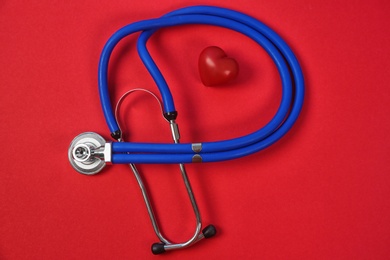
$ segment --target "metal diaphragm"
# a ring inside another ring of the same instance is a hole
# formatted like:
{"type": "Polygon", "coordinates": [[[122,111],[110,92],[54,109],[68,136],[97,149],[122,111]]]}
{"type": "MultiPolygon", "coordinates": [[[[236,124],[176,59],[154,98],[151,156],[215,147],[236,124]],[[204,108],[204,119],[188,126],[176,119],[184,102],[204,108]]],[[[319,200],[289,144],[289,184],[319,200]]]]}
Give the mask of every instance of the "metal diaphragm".
{"type": "Polygon", "coordinates": [[[106,142],[104,138],[97,134],[93,132],[85,132],[75,137],[71,143],[68,152],[68,158],[73,168],[80,173],[88,175],[92,175],[98,173],[103,169],[106,164],[103,158],[99,157],[95,153],[98,149],[104,147],[106,142]]]}

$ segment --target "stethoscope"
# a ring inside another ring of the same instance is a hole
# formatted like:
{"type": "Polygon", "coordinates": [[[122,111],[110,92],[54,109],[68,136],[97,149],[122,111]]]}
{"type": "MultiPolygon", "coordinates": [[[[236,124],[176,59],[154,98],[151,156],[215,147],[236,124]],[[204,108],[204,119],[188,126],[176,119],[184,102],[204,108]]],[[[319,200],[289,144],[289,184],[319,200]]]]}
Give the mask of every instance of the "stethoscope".
{"type": "Polygon", "coordinates": [[[224,8],[205,6],[195,6],[176,10],[165,15],[160,18],[141,21],[125,26],[112,35],[104,47],[100,59],[98,71],[98,79],[100,98],[105,118],[112,136],[118,142],[107,142],[98,134],[91,132],[82,133],[74,139],[69,147],[68,156],[71,164],[78,172],[89,175],[95,174],[102,170],[107,163],[116,164],[129,164],[140,186],[154,230],[160,241],[152,245],[152,253],[157,254],[170,250],[184,248],[190,246],[204,238],[215,236],[216,230],[214,226],[210,225],[202,229],[202,225],[199,210],[184,165],[186,163],[215,162],[239,158],[260,151],[276,142],[289,131],[298,117],[303,104],[304,94],[304,80],[300,66],[295,56],[289,47],[275,32],[259,21],[242,13],[224,8]],[[175,108],[172,95],[163,76],[150,55],[146,47],[147,42],[154,32],[160,28],[188,24],[204,24],[224,27],[241,33],[251,38],[265,49],[276,65],[282,81],[282,96],[280,106],[272,119],[262,128],[245,136],[227,140],[212,142],[180,143],[180,136],[178,126],[175,121],[178,114],[175,108]],[[153,78],[160,92],[162,103],[163,116],[169,123],[174,143],[147,143],[125,142],[117,119],[120,105],[124,98],[135,91],[143,91],[154,96],[158,100],[160,99],[148,90],[137,89],[126,92],[119,100],[114,112],[110,99],[107,79],[109,59],[114,48],[120,40],[129,35],[141,31],[137,44],[138,53],[144,64],[153,78]],[[196,228],[192,237],[187,241],[180,243],[174,243],[164,237],[160,231],[156,218],[143,182],[135,164],[179,164],[184,183],[196,217],[196,228]]]}

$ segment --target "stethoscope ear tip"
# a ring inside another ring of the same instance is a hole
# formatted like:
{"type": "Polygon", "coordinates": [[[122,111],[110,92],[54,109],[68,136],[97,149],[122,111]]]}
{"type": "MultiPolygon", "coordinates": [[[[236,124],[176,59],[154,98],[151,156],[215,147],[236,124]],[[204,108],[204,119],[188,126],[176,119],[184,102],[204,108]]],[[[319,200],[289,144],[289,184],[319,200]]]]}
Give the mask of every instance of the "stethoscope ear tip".
{"type": "Polygon", "coordinates": [[[155,255],[161,254],[165,252],[165,247],[164,249],[165,244],[163,243],[154,243],[151,248],[152,253],[155,255]]]}
{"type": "Polygon", "coordinates": [[[216,235],[217,232],[215,227],[213,225],[209,225],[205,227],[202,231],[204,238],[210,238],[216,235]]]}

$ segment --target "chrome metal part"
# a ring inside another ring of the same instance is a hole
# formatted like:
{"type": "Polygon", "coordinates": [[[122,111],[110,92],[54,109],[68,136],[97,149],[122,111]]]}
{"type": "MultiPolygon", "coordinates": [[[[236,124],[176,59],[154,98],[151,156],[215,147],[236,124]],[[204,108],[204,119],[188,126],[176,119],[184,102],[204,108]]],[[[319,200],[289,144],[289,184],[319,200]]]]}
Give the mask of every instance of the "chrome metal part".
{"type": "MultiPolygon", "coordinates": [[[[186,189],[189,198],[193,209],[196,221],[196,225],[194,233],[192,237],[186,241],[181,243],[174,243],[164,237],[159,228],[157,219],[150,201],[148,193],[141,176],[135,164],[129,164],[130,167],[137,181],[142,193],[153,228],[157,236],[162,243],[156,243],[159,248],[163,247],[162,251],[156,252],[159,253],[170,250],[178,249],[182,248],[187,247],[197,242],[205,237],[201,231],[202,225],[200,213],[188,178],[184,164],[179,164],[182,176],[186,189]]],[[[124,98],[135,91],[139,91],[140,90],[148,93],[155,97],[155,98],[159,103],[162,110],[162,104],[155,95],[149,91],[142,89],[136,89],[127,92],[120,98],[115,109],[115,116],[119,126],[118,116],[119,112],[119,108],[124,98]]],[[[172,136],[174,143],[179,143],[180,135],[179,131],[178,126],[174,120],[169,120],[170,127],[172,136]]],[[[194,144],[193,147],[194,151],[201,151],[201,144],[194,144]]],[[[122,142],[125,140],[121,137],[118,141],[122,142]]],[[[153,250],[152,248],[153,253],[157,253],[153,250]]]]}
{"type": "Polygon", "coordinates": [[[192,237],[188,240],[186,242],[174,244],[168,244],[164,246],[165,251],[166,250],[170,250],[184,248],[189,246],[195,243],[204,238],[202,233],[201,232],[202,225],[200,213],[192,189],[184,164],[179,164],[183,180],[190,200],[192,205],[196,220],[196,229],[192,237]]]}
{"type": "Polygon", "coordinates": [[[73,168],[80,173],[88,175],[92,175],[98,173],[103,169],[106,164],[104,160],[104,149],[106,142],[101,136],[95,133],[91,132],[85,132],[75,137],[71,143],[68,152],[68,158],[73,168]]]}
{"type": "Polygon", "coordinates": [[[180,138],[180,134],[179,131],[178,126],[175,121],[176,120],[172,120],[168,123],[170,123],[171,133],[172,133],[172,137],[175,143],[178,143],[180,138]]]}
{"type": "Polygon", "coordinates": [[[138,170],[134,164],[129,164],[130,167],[138,183],[141,190],[146,207],[154,230],[157,236],[162,243],[164,243],[164,250],[168,251],[169,250],[177,249],[187,247],[195,243],[204,238],[204,234],[200,232],[202,227],[200,213],[193,194],[190,183],[188,179],[184,165],[180,165],[180,167],[184,182],[192,205],[195,214],[196,222],[196,229],[193,236],[187,241],[182,243],[174,243],[164,237],[160,230],[157,219],[154,213],[153,208],[151,203],[145,186],[141,176],[138,170]]]}
{"type": "Polygon", "coordinates": [[[195,154],[192,158],[192,162],[195,163],[201,163],[202,162],[202,158],[201,155],[197,154],[195,154]]]}
{"type": "Polygon", "coordinates": [[[192,146],[192,150],[196,153],[197,153],[201,152],[202,148],[202,143],[193,143],[192,146]]]}
{"type": "Polygon", "coordinates": [[[105,144],[103,153],[104,157],[104,161],[107,163],[111,163],[112,161],[112,142],[106,142],[105,144]]]}
{"type": "MultiPolygon", "coordinates": [[[[123,135],[123,131],[120,125],[119,124],[119,113],[121,105],[126,98],[127,97],[131,94],[135,93],[136,92],[142,92],[146,93],[150,95],[158,102],[161,112],[161,114],[163,117],[165,119],[163,115],[163,107],[161,102],[157,96],[152,92],[148,90],[141,88],[136,88],[128,91],[123,94],[118,101],[115,108],[115,119],[118,124],[120,130],[123,135]]],[[[122,135],[118,141],[123,141],[123,138],[122,135]]]]}
{"type": "Polygon", "coordinates": [[[141,176],[138,170],[135,165],[136,164],[129,164],[130,167],[137,181],[142,193],[145,204],[147,208],[148,213],[153,226],[153,228],[160,241],[166,244],[170,244],[170,242],[166,239],[164,237],[161,233],[153,210],[147,191],[141,176]]]}
{"type": "MultiPolygon", "coordinates": [[[[179,164],[182,176],[186,189],[189,198],[193,209],[196,221],[196,225],[194,233],[192,237],[186,241],[181,243],[174,243],[167,239],[161,232],[148,195],[146,188],[144,184],[141,176],[134,164],[130,164],[130,169],[131,168],[141,190],[153,228],[156,234],[159,239],[163,244],[164,251],[178,249],[187,247],[195,243],[204,238],[202,231],[201,233],[202,224],[199,209],[196,202],[186,170],[184,164],[179,164]]],[[[175,143],[179,143],[180,137],[178,127],[174,120],[169,121],[172,132],[172,137],[175,143]]]]}

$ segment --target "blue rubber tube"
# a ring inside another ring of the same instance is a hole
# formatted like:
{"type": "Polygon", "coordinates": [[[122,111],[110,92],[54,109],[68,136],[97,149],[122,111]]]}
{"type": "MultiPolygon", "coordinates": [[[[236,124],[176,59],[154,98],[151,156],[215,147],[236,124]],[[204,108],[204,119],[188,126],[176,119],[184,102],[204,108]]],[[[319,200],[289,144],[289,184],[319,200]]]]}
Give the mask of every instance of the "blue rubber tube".
{"type": "MultiPolygon", "coordinates": [[[[288,46],[276,33],[259,21],[244,14],[224,8],[205,6],[197,6],[180,9],[170,13],[160,18],[137,22],[124,27],[115,33],[109,40],[103,49],[99,66],[99,89],[102,106],[107,123],[111,132],[120,130],[114,117],[108,93],[107,72],[109,59],[113,49],[122,38],[137,31],[142,31],[137,44],[139,54],[144,64],[154,79],[161,94],[165,113],[176,112],[172,96],[165,80],[146,48],[146,42],[156,30],[165,27],[190,24],[204,24],[220,26],[237,31],[251,38],[265,49],[275,63],[280,74],[282,83],[282,98],[279,108],[273,118],[262,128],[246,136],[224,141],[202,143],[202,150],[199,154],[204,162],[220,161],[238,158],[262,150],[280,139],[292,126],[298,117],[303,104],[304,94],[304,82],[302,72],[296,57],[288,46]]],[[[164,144],[142,143],[113,143],[113,163],[191,163],[194,155],[191,144],[164,144]]]]}

